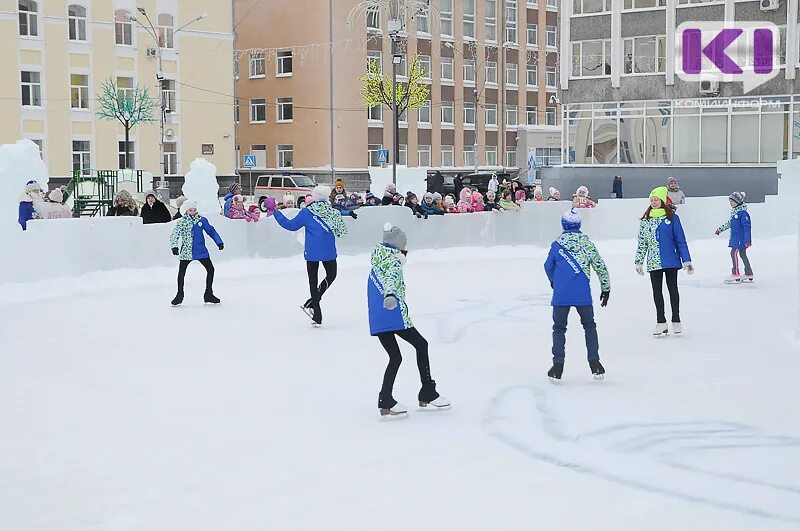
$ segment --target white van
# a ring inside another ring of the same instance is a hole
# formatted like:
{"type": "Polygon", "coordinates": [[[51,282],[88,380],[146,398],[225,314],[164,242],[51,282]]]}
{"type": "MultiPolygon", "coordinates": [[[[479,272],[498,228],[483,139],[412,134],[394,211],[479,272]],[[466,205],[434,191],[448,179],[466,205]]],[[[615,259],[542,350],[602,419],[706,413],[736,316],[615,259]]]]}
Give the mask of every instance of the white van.
{"type": "Polygon", "coordinates": [[[315,181],[306,175],[300,174],[285,174],[281,175],[261,175],[257,179],[253,194],[260,205],[266,197],[272,197],[280,202],[287,192],[295,197],[295,200],[310,194],[312,190],[316,185],[315,181]]]}

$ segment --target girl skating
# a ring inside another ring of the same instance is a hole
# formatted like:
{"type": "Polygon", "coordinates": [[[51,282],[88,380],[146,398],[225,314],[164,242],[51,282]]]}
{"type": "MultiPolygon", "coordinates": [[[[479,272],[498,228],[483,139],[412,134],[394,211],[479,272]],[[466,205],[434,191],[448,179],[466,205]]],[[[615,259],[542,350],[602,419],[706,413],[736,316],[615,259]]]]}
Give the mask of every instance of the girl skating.
{"type": "Polygon", "coordinates": [[[650,204],[640,221],[637,250],[635,261],[637,271],[641,276],[647,271],[650,275],[654,303],[656,307],[657,321],[653,336],[667,335],[669,330],[666,320],[663,293],[663,282],[665,277],[670,299],[673,334],[682,334],[682,326],[680,316],[680,300],[677,282],[677,274],[682,268],[692,275],[694,270],[684,232],[677,214],[667,206],[667,187],[659,187],[650,192],[650,204]]]}
{"type": "Polygon", "coordinates": [[[382,416],[407,414],[407,408],[395,400],[392,395],[393,387],[402,359],[397,337],[403,339],[415,348],[421,383],[418,399],[420,407],[446,408],[450,407],[450,402],[436,392],[435,383],[431,376],[428,353],[428,343],[411,323],[405,298],[405,286],[402,267],[405,263],[407,238],[402,230],[387,223],[384,227],[383,241],[375,247],[371,255],[371,270],[368,282],[368,301],[370,334],[377,337],[389,356],[389,362],[386,368],[379,396],[378,405],[382,416]]]}
{"type": "Polygon", "coordinates": [[[744,192],[733,192],[729,197],[729,202],[732,208],[730,219],[716,230],[716,236],[727,230],[731,231],[729,245],[732,263],[731,275],[724,282],[729,283],[752,282],[754,278],[747,251],[752,244],[751,227],[751,219],[747,209],[744,192]],[[740,274],[739,257],[744,264],[744,277],[740,274]]]}
{"type": "Polygon", "coordinates": [[[179,306],[184,300],[184,281],[187,268],[192,261],[197,260],[203,265],[207,272],[204,299],[205,303],[219,304],[220,300],[213,294],[214,267],[205,244],[204,232],[208,234],[218,246],[219,250],[223,250],[224,246],[222,239],[206,218],[199,215],[197,209],[197,202],[189,200],[183,203],[184,215],[176,224],[172,232],[170,240],[173,254],[180,258],[177,284],[178,288],[176,296],[172,301],[172,306],[179,306]]]}

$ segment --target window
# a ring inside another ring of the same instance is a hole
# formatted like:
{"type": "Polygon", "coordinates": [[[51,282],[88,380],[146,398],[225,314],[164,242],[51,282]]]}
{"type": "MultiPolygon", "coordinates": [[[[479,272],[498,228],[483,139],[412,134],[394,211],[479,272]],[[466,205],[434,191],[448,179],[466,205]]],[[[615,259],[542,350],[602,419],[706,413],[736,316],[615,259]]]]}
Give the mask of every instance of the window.
{"type": "Polygon", "coordinates": [[[547,87],[557,87],[557,83],[556,68],[555,66],[546,66],[546,83],[547,87]]]}
{"type": "Polygon", "coordinates": [[[277,122],[291,122],[293,119],[293,98],[289,97],[290,98],[277,98],[277,122]]]}
{"type": "Polygon", "coordinates": [[[70,5],[68,8],[68,22],[69,40],[74,41],[87,41],[86,24],[87,11],[85,7],[78,5],[70,5]]]}
{"type": "Polygon", "coordinates": [[[32,143],[33,142],[38,146],[40,158],[44,160],[43,140],[41,139],[31,139],[32,143]]]}
{"type": "Polygon", "coordinates": [[[485,106],[485,126],[497,126],[497,104],[490,104],[486,103],[485,106]]]}
{"type": "Polygon", "coordinates": [[[526,64],[526,81],[527,85],[532,86],[538,86],[538,68],[536,63],[526,64]]]}
{"type": "Polygon", "coordinates": [[[265,77],[265,55],[263,51],[256,52],[252,50],[249,54],[249,78],[256,78],[265,77]]]}
{"type": "Polygon", "coordinates": [[[427,99],[418,109],[418,122],[423,123],[431,123],[431,102],[427,99]]]}
{"type": "Polygon", "coordinates": [[[474,59],[465,59],[463,65],[464,83],[475,83],[476,78],[475,61],[474,59]]]}
{"type": "Polygon", "coordinates": [[[158,14],[158,23],[157,32],[159,45],[163,48],[170,49],[174,49],[174,36],[175,32],[174,25],[174,16],[167,14],[158,14]]]}
{"type": "Polygon", "coordinates": [[[537,45],[537,40],[538,28],[537,24],[532,24],[528,23],[527,26],[527,30],[526,34],[527,38],[527,43],[529,47],[537,45]]]}
{"type": "Polygon", "coordinates": [[[368,112],[368,120],[375,121],[383,121],[382,112],[382,106],[383,105],[379,104],[372,107],[369,107],[368,112]]]}
{"type": "Polygon", "coordinates": [[[418,145],[418,166],[423,167],[431,167],[431,145],[418,145]]]}
{"type": "Polygon", "coordinates": [[[665,72],[666,59],[666,36],[646,36],[633,38],[624,39],[624,73],[629,74],[652,73],[661,73],[665,72]]]}
{"type": "Polygon", "coordinates": [[[590,14],[607,12],[611,12],[611,0],[573,0],[573,14],[590,14]]]}
{"type": "Polygon", "coordinates": [[[441,81],[452,81],[454,78],[454,74],[453,57],[441,57],[441,81]]]}
{"type": "Polygon", "coordinates": [[[441,166],[446,167],[450,167],[454,166],[454,147],[451,145],[441,145],[441,166]]]}
{"type": "Polygon", "coordinates": [[[454,122],[454,104],[452,101],[446,102],[443,101],[441,104],[441,124],[447,124],[452,125],[454,122]]]}
{"type": "Polygon", "coordinates": [[[485,37],[487,41],[497,42],[497,0],[485,0],[485,37]]]}
{"type": "Polygon", "coordinates": [[[19,32],[20,36],[38,36],[38,3],[32,0],[19,0],[18,4],[19,14],[19,32]]]}
{"type": "Polygon", "coordinates": [[[416,24],[417,32],[428,34],[430,33],[428,14],[427,12],[419,12],[416,16],[416,24]]]}
{"type": "Polygon", "coordinates": [[[506,63],[506,84],[513,85],[518,85],[518,65],[515,63],[506,63]]]}
{"type": "Polygon", "coordinates": [[[267,168],[267,154],[266,145],[251,145],[250,154],[254,156],[255,160],[255,167],[260,168],[267,168]]]}
{"type": "Polygon", "coordinates": [[[546,125],[556,125],[556,107],[546,107],[545,116],[546,125]]]}
{"type": "Polygon", "coordinates": [[[512,127],[516,127],[518,124],[517,105],[506,105],[506,122],[507,126],[512,127]]]}
{"type": "Polygon", "coordinates": [[[293,145],[277,145],[277,162],[278,167],[282,168],[293,167],[293,145]]]}
{"type": "Polygon", "coordinates": [[[382,144],[368,144],[368,166],[373,167],[382,165],[379,162],[379,152],[382,148],[382,144]]]}
{"type": "Polygon", "coordinates": [[[407,124],[408,122],[408,109],[406,108],[399,113],[398,118],[398,122],[404,123],[407,124]]]}
{"type": "Polygon", "coordinates": [[[463,0],[463,32],[465,38],[475,38],[475,0],[463,0]]]}
{"type": "Polygon", "coordinates": [[[595,40],[591,41],[572,42],[572,77],[599,77],[611,74],[611,40],[595,40]]]}
{"type": "Polygon", "coordinates": [[[277,51],[277,76],[290,76],[293,72],[293,60],[292,51],[291,50],[287,51],[277,51]]]}
{"type": "Polygon", "coordinates": [[[118,141],[118,155],[119,169],[133,168],[135,165],[135,142],[133,141],[128,142],[128,149],[126,153],[126,145],[125,141],[118,141]],[[128,162],[126,163],[126,156],[128,162]]]}
{"type": "Polygon", "coordinates": [[[497,84],[497,71],[498,67],[497,62],[491,61],[486,61],[486,84],[497,84]]]}
{"type": "Polygon", "coordinates": [[[37,107],[41,106],[41,76],[40,72],[21,71],[21,97],[23,106],[33,106],[37,107]]]}
{"type": "Polygon", "coordinates": [[[506,167],[517,167],[517,155],[515,147],[511,147],[506,149],[506,167]]]}
{"type": "Polygon", "coordinates": [[[405,53],[400,56],[400,62],[397,67],[397,75],[400,77],[407,77],[408,73],[407,62],[407,57],[405,53]]]}
{"type": "Polygon", "coordinates": [[[262,98],[257,99],[250,99],[250,123],[264,123],[266,120],[266,101],[262,98]]]}
{"type": "Polygon", "coordinates": [[[557,0],[546,0],[546,7],[551,8],[549,7],[555,8],[559,7],[558,6],[557,0]]]}
{"type": "Polygon", "coordinates": [[[476,162],[476,158],[475,149],[474,145],[464,146],[464,163],[465,167],[471,167],[475,166],[476,162]]]}
{"type": "Polygon", "coordinates": [[[162,96],[165,112],[170,112],[174,113],[177,111],[176,82],[175,80],[165,79],[161,81],[162,96]]]}
{"type": "Polygon", "coordinates": [[[79,75],[73,74],[70,76],[71,84],[71,108],[76,109],[89,109],[89,98],[88,75],[79,75]]]}
{"type": "Polygon", "coordinates": [[[407,158],[407,153],[408,149],[407,144],[399,144],[398,157],[398,164],[406,166],[408,165],[407,158]]]}
{"type": "Polygon", "coordinates": [[[115,41],[117,45],[132,45],[132,24],[130,20],[130,15],[128,11],[119,9],[115,11],[115,41]]]}
{"type": "Polygon", "coordinates": [[[90,141],[72,141],[72,168],[73,172],[79,171],[83,174],[87,174],[90,172],[91,164],[91,156],[90,141]]]}
{"type": "Polygon", "coordinates": [[[469,125],[474,126],[476,121],[476,110],[474,102],[464,102],[464,125],[469,125]]]}
{"type": "Polygon", "coordinates": [[[166,142],[163,144],[164,160],[164,175],[178,175],[177,152],[177,144],[173,142],[166,142]]]}
{"type": "Polygon", "coordinates": [[[379,9],[375,8],[367,10],[367,26],[368,30],[381,30],[381,18],[379,9]]]}
{"type": "Polygon", "coordinates": [[[378,73],[382,73],[382,55],[380,51],[370,50],[367,53],[367,58],[368,70],[371,71],[376,68],[378,73]]]}
{"type": "Polygon", "coordinates": [[[497,166],[497,146],[486,146],[485,150],[486,166],[497,166]]]}
{"type": "MultiPolygon", "coordinates": [[[[666,6],[666,0],[625,0],[623,8],[627,10],[653,8],[658,7],[662,7],[666,6]]],[[[683,1],[678,2],[682,4],[689,2],[683,1]]],[[[692,3],[698,3],[698,0],[694,0],[692,3]]],[[[704,0],[699,0],[701,2],[704,0]]]]}
{"type": "Polygon", "coordinates": [[[526,119],[527,125],[537,125],[537,108],[534,106],[526,106],[526,119]]]}
{"type": "Polygon", "coordinates": [[[431,78],[431,57],[428,55],[419,55],[417,61],[418,66],[422,72],[422,78],[429,79],[431,78]]]}
{"type": "Polygon", "coordinates": [[[453,0],[440,0],[440,8],[439,12],[440,16],[440,30],[442,35],[451,36],[453,35],[453,0]]]}
{"type": "Polygon", "coordinates": [[[505,11],[506,19],[506,42],[511,43],[517,43],[517,0],[506,0],[506,7],[505,11]]]}
{"type": "Polygon", "coordinates": [[[239,124],[240,120],[240,103],[238,99],[236,99],[234,103],[234,115],[235,123],[239,124]]]}
{"type": "Polygon", "coordinates": [[[117,77],[116,81],[117,87],[117,96],[119,100],[133,100],[134,82],[133,78],[127,77],[117,77]]]}
{"type": "Polygon", "coordinates": [[[557,39],[556,26],[549,26],[549,24],[546,28],[546,45],[550,47],[557,47],[557,39]]]}

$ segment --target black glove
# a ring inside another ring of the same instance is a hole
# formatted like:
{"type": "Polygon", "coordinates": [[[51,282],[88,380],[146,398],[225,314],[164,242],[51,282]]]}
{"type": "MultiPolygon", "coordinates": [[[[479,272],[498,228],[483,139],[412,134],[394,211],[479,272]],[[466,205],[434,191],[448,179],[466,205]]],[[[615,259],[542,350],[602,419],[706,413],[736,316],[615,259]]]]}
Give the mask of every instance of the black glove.
{"type": "Polygon", "coordinates": [[[352,211],[351,210],[350,215],[353,219],[357,219],[358,217],[358,215],[354,212],[356,211],[352,211]]]}
{"type": "Polygon", "coordinates": [[[218,248],[221,252],[224,248],[224,243],[220,243],[218,246],[218,248]]]}
{"type": "Polygon", "coordinates": [[[178,256],[179,252],[179,249],[177,247],[173,247],[175,248],[172,248],[172,254],[176,256],[178,256]]]}
{"type": "Polygon", "coordinates": [[[610,290],[606,291],[602,291],[600,296],[601,306],[601,307],[605,307],[607,306],[610,295],[610,290]]]}

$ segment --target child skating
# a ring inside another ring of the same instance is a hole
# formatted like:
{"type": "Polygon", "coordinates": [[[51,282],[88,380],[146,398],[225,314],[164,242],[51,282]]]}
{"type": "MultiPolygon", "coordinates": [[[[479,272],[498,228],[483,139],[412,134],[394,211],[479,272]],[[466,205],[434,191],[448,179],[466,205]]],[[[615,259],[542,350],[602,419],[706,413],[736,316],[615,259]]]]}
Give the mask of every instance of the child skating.
{"type": "Polygon", "coordinates": [[[591,269],[595,270],[601,285],[601,308],[606,306],[610,296],[610,279],[606,266],[595,245],[581,230],[581,218],[574,208],[562,215],[563,234],[552,245],[544,267],[553,289],[552,305],[553,309],[553,365],[548,374],[551,379],[560,380],[563,373],[568,316],[571,308],[575,307],[579,315],[584,329],[588,360],[591,372],[596,379],[603,379],[605,371],[599,359],[599,345],[594,313],[590,282],[591,269]]]}
{"type": "Polygon", "coordinates": [[[733,192],[729,197],[729,202],[732,208],[729,220],[716,230],[715,234],[719,235],[727,230],[731,231],[729,245],[732,264],[731,275],[725,279],[725,283],[733,284],[743,282],[753,282],[754,278],[747,251],[752,244],[751,227],[751,220],[745,201],[746,194],[742,192],[733,192]],[[741,275],[739,264],[739,257],[744,264],[744,276],[741,275]]]}
{"type": "Polygon", "coordinates": [[[176,296],[171,302],[172,306],[178,306],[183,302],[185,274],[190,263],[195,260],[199,261],[206,270],[206,286],[204,297],[205,303],[219,304],[220,300],[213,294],[214,267],[205,244],[204,232],[208,234],[218,246],[219,250],[223,250],[224,246],[222,239],[206,218],[198,214],[197,202],[189,200],[184,202],[182,206],[184,213],[183,217],[177,221],[170,238],[172,253],[180,258],[178,277],[178,290],[176,296]]]}
{"type": "Polygon", "coordinates": [[[450,402],[436,391],[436,385],[430,373],[428,350],[428,343],[411,322],[405,298],[405,286],[403,272],[407,252],[406,248],[407,238],[402,230],[388,223],[384,226],[383,241],[373,249],[371,256],[371,270],[368,282],[368,306],[370,334],[377,337],[389,356],[389,362],[386,368],[381,389],[379,394],[378,407],[382,416],[407,415],[407,408],[395,400],[392,395],[393,387],[402,359],[397,337],[403,339],[415,348],[418,368],[422,385],[417,398],[421,408],[430,406],[434,409],[449,408],[450,402]]]}

